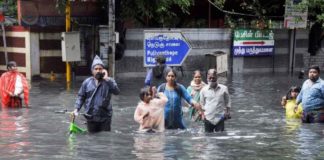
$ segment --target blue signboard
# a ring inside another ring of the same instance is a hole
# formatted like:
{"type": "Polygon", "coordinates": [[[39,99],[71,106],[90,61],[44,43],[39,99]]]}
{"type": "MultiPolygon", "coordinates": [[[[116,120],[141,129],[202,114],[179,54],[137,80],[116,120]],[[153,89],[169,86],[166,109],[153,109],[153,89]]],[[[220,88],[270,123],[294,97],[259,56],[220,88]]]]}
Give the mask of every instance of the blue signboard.
{"type": "Polygon", "coordinates": [[[154,66],[156,65],[155,58],[156,56],[161,55],[165,56],[166,58],[166,64],[170,66],[181,66],[183,62],[188,54],[191,48],[189,44],[186,42],[184,38],[180,32],[173,32],[149,31],[145,31],[144,34],[144,66],[154,66]]]}

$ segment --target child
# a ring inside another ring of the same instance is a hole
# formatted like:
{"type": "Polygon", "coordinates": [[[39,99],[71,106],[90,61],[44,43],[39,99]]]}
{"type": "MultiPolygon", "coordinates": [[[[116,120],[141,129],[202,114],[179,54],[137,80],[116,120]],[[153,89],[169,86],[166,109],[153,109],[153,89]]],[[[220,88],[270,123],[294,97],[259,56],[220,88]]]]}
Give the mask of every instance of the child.
{"type": "Polygon", "coordinates": [[[134,120],[140,124],[139,130],[141,131],[148,132],[163,132],[165,128],[164,123],[164,107],[168,100],[166,96],[161,92],[157,94],[155,98],[154,96],[156,92],[156,88],[152,86],[152,88],[147,86],[141,89],[139,96],[141,100],[138,105],[135,111],[134,116],[134,120]]]}
{"type": "Polygon", "coordinates": [[[299,105],[298,106],[297,111],[295,111],[296,101],[296,99],[301,89],[299,88],[301,87],[292,86],[294,87],[291,87],[286,96],[283,96],[281,102],[282,107],[286,109],[286,118],[292,119],[296,119],[301,118],[302,114],[302,108],[301,104],[299,105]]]}

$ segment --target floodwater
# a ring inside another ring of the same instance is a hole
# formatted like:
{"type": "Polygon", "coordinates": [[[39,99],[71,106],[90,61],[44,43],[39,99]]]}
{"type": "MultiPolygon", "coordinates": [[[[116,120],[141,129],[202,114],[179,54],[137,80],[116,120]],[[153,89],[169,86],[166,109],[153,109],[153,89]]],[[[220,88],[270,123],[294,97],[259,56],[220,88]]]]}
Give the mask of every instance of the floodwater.
{"type": "MultiPolygon", "coordinates": [[[[302,124],[298,121],[285,121],[284,112],[280,105],[280,99],[286,92],[291,85],[301,85],[303,81],[295,77],[283,74],[233,74],[226,78],[222,77],[218,81],[228,86],[232,101],[232,119],[226,121],[226,132],[205,134],[201,123],[190,122],[185,112],[185,119],[188,130],[168,130],[164,133],[150,133],[145,134],[136,132],[138,126],[133,119],[133,115],[138,99],[138,92],[143,83],[143,78],[116,79],[122,92],[119,96],[114,96],[112,101],[114,110],[111,132],[103,132],[95,134],[83,134],[70,137],[68,134],[69,114],[55,112],[66,109],[72,111],[77,92],[80,86],[81,81],[74,83],[67,91],[65,81],[54,81],[42,80],[32,83],[30,98],[31,108],[0,110],[0,159],[26,159],[30,160],[47,159],[145,159],[236,159],[320,159],[324,159],[324,124],[302,124]]],[[[84,118],[80,116],[75,120],[80,126],[85,128],[84,118]]],[[[184,85],[189,85],[189,76],[183,81],[184,85]]]]}

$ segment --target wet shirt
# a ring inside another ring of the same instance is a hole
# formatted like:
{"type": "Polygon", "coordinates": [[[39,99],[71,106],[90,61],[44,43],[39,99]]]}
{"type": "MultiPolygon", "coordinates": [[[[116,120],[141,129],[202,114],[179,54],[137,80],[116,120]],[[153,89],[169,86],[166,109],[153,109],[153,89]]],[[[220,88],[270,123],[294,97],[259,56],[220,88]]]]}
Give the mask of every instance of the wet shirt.
{"type": "Polygon", "coordinates": [[[316,82],[313,82],[309,79],[304,82],[300,93],[297,97],[297,103],[302,103],[303,111],[307,111],[306,112],[319,109],[324,108],[324,82],[323,80],[319,78],[316,82]]]}
{"type": "Polygon", "coordinates": [[[208,85],[203,88],[200,93],[200,103],[204,112],[206,119],[215,125],[220,120],[224,113],[224,109],[227,107],[231,107],[230,97],[229,94],[228,89],[225,85],[219,84],[218,84],[216,88],[212,88],[208,85]]]}
{"type": "Polygon", "coordinates": [[[297,112],[295,112],[296,100],[297,99],[290,99],[288,100],[287,101],[285,106],[286,114],[286,118],[291,119],[297,119],[301,118],[302,112],[302,107],[300,103],[298,106],[297,112]]]}
{"type": "Polygon", "coordinates": [[[115,95],[119,94],[120,91],[115,80],[111,79],[107,80],[102,80],[99,84],[97,89],[97,86],[94,77],[89,77],[83,82],[81,87],[78,93],[78,96],[76,101],[75,106],[76,109],[80,110],[83,105],[85,106],[84,109],[85,114],[92,116],[87,120],[91,121],[98,121],[98,122],[106,120],[110,116],[112,115],[112,106],[110,103],[111,98],[111,94],[115,94],[115,95]]]}
{"type": "Polygon", "coordinates": [[[139,130],[142,131],[152,130],[157,132],[161,132],[165,130],[164,121],[164,109],[165,105],[168,100],[166,96],[162,93],[158,93],[159,98],[154,98],[148,103],[142,102],[144,101],[139,102],[134,114],[134,120],[140,124],[139,130]],[[149,116],[144,116],[147,115],[149,116]]]}
{"type": "MultiPolygon", "coordinates": [[[[16,80],[15,86],[14,95],[18,95],[23,92],[23,88],[24,90],[21,76],[17,75],[16,80]]],[[[19,96],[22,97],[22,96],[23,95],[19,96]]]]}
{"type": "MultiPolygon", "coordinates": [[[[181,95],[174,89],[168,89],[168,87],[165,87],[164,92],[168,99],[167,103],[165,107],[165,113],[164,111],[165,121],[165,125],[167,129],[176,129],[181,128],[179,129],[184,129],[186,128],[183,122],[182,114],[182,110],[181,99],[184,98],[187,102],[191,104],[193,101],[191,97],[184,86],[180,84],[177,84],[182,95],[181,95]]],[[[160,91],[162,86],[162,85],[166,85],[164,84],[161,85],[159,86],[158,91],[160,91]]]]}

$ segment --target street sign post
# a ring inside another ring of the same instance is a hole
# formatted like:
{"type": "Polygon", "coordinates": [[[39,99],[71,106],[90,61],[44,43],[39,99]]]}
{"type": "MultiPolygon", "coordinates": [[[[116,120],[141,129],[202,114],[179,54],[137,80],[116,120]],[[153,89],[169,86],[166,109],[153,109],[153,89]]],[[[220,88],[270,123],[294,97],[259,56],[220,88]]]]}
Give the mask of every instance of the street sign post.
{"type": "Polygon", "coordinates": [[[285,9],[284,26],[286,28],[290,29],[301,28],[305,28],[307,27],[307,23],[308,9],[304,10],[300,9],[296,7],[302,0],[286,0],[285,9]]]}
{"type": "Polygon", "coordinates": [[[1,6],[0,9],[0,23],[2,32],[3,44],[4,51],[5,55],[5,62],[7,65],[8,61],[8,55],[6,47],[7,47],[6,42],[5,28],[4,26],[5,18],[3,12],[3,6],[1,6]]]}
{"type": "Polygon", "coordinates": [[[149,30],[151,31],[144,31],[144,67],[149,67],[154,66],[156,65],[155,58],[157,55],[161,55],[165,56],[166,60],[166,64],[170,66],[181,66],[191,49],[190,45],[179,31],[153,31],[149,30]]]}
{"type": "Polygon", "coordinates": [[[247,29],[236,29],[234,31],[233,52],[233,56],[269,56],[274,54],[274,34],[272,30],[267,30],[247,29]]]}

